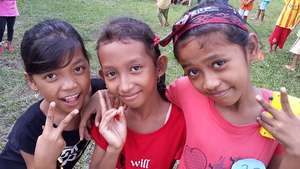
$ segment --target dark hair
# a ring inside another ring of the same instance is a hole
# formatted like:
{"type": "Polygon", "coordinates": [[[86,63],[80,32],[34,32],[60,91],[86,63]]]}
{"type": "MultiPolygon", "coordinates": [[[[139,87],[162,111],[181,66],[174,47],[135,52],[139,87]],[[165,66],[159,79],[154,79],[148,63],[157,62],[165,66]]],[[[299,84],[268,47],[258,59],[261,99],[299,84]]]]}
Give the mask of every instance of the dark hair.
{"type": "MultiPolygon", "coordinates": [[[[161,54],[159,47],[158,42],[155,41],[156,37],[155,35],[149,26],[145,23],[136,19],[131,18],[127,17],[120,17],[110,21],[107,25],[104,26],[102,30],[99,38],[97,42],[97,46],[96,49],[98,50],[101,46],[101,45],[109,43],[116,41],[121,41],[125,43],[126,43],[126,40],[133,40],[138,41],[144,44],[147,53],[151,56],[153,61],[155,65],[157,60],[161,54]]],[[[157,84],[157,88],[159,93],[163,99],[167,100],[166,96],[165,95],[166,89],[165,78],[165,74],[163,74],[159,79],[157,84]]]]}
{"type": "MultiPolygon", "coordinates": [[[[192,36],[197,37],[204,35],[208,35],[210,33],[216,32],[220,32],[224,34],[227,40],[232,43],[237,44],[242,47],[242,48],[245,52],[245,48],[248,43],[249,33],[249,32],[237,26],[232,24],[220,23],[208,23],[203,25],[197,26],[189,30],[188,30],[182,34],[174,45],[174,49],[173,47],[175,57],[178,61],[178,47],[180,43],[192,36]]],[[[201,3],[187,11],[183,16],[190,12],[191,12],[200,8],[202,8],[210,6],[220,5],[221,4],[220,3],[213,1],[206,1],[208,2],[201,3]]],[[[239,21],[244,22],[241,16],[239,21]]]]}
{"type": "Polygon", "coordinates": [[[82,39],[78,32],[77,32],[73,26],[66,22],[56,19],[42,21],[37,24],[30,29],[25,32],[23,39],[21,43],[21,54],[25,69],[25,70],[29,75],[45,73],[56,69],[61,68],[69,64],[73,57],[74,53],[76,49],[81,49],[82,53],[83,53],[88,62],[89,58],[82,39]]]}

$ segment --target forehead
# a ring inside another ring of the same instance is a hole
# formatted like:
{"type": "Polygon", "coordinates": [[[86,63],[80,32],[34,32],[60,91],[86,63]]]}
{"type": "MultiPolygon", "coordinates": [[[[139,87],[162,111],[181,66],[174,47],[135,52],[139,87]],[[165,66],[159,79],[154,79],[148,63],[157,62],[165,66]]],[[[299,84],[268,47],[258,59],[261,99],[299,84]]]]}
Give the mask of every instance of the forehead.
{"type": "Polygon", "coordinates": [[[215,59],[216,57],[223,56],[227,56],[234,51],[241,50],[240,46],[229,41],[224,34],[225,33],[219,32],[213,32],[205,35],[189,37],[180,44],[178,46],[178,57],[180,64],[184,65],[188,64],[199,63],[203,63],[206,61],[215,59]]]}
{"type": "Polygon", "coordinates": [[[99,60],[102,66],[111,66],[120,65],[136,61],[142,61],[140,60],[148,61],[152,60],[151,56],[146,52],[146,49],[143,43],[138,41],[132,40],[128,40],[124,41],[116,41],[106,44],[104,44],[100,45],[100,47],[98,51],[99,60]]]}

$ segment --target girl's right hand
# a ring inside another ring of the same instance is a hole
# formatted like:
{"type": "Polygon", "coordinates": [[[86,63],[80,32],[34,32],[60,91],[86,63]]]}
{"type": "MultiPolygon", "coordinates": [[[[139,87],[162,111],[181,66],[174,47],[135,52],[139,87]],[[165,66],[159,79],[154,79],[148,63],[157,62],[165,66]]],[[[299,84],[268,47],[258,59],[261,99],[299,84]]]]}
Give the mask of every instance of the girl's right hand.
{"type": "Polygon", "coordinates": [[[64,148],[66,143],[62,136],[62,134],[63,130],[67,127],[72,120],[72,119],[80,112],[76,109],[71,112],[61,121],[57,127],[54,127],[54,114],[55,102],[51,102],[48,110],[45,125],[42,133],[38,138],[35,149],[34,158],[34,165],[36,169],[40,168],[45,169],[56,168],[56,162],[58,158],[62,152],[64,148]]]}
{"type": "Polygon", "coordinates": [[[125,107],[121,106],[117,109],[113,108],[109,110],[102,114],[102,118],[101,122],[99,126],[99,131],[105,139],[109,145],[107,147],[117,151],[121,151],[125,142],[127,133],[127,128],[126,121],[124,113],[124,108],[125,107]]]}
{"type": "Polygon", "coordinates": [[[98,90],[90,99],[88,103],[84,107],[84,108],[81,112],[81,120],[79,128],[80,138],[83,139],[83,138],[90,139],[90,136],[88,131],[90,127],[91,121],[91,117],[95,112],[96,114],[95,119],[92,119],[97,127],[99,126],[101,118],[103,113],[112,108],[112,107],[117,108],[123,104],[116,98],[109,94],[107,90],[98,90]]]}

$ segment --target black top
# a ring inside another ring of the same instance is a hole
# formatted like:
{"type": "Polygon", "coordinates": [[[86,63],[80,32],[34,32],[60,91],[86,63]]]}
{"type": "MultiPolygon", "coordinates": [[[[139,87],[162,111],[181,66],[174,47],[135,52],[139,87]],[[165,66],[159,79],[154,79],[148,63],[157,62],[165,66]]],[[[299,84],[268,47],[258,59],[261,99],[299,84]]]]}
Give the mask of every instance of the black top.
{"type": "MultiPolygon", "coordinates": [[[[20,150],[33,155],[35,150],[36,143],[38,138],[42,133],[42,127],[45,123],[46,117],[40,109],[40,104],[42,100],[40,100],[29,107],[17,120],[9,134],[7,143],[0,155],[0,169],[26,169],[26,165],[24,160],[20,153],[20,150]]],[[[78,129],[70,131],[63,131],[62,135],[66,143],[66,145],[62,153],[58,159],[57,164],[65,169],[72,169],[80,157],[83,153],[89,142],[90,141],[84,140],[80,141],[79,133],[78,129]]],[[[97,79],[91,79],[92,87],[92,93],[94,93],[98,90],[106,88],[103,80],[97,79]]]]}

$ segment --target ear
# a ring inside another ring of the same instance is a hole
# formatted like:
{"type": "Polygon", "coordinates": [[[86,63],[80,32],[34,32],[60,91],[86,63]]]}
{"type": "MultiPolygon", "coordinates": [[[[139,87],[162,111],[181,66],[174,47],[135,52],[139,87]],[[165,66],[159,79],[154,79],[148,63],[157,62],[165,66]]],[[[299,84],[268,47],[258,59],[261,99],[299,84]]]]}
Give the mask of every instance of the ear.
{"type": "Polygon", "coordinates": [[[165,74],[166,70],[167,70],[167,66],[168,60],[167,56],[163,55],[160,55],[156,62],[156,67],[158,75],[158,77],[163,76],[161,75],[165,74]]]}
{"type": "Polygon", "coordinates": [[[33,77],[26,72],[24,72],[24,77],[27,82],[28,85],[32,90],[37,91],[38,89],[35,82],[34,83],[33,77]]]}
{"type": "Polygon", "coordinates": [[[249,64],[253,61],[256,60],[260,51],[258,43],[258,38],[256,34],[254,33],[250,33],[249,36],[249,38],[246,50],[247,52],[247,60],[249,64]]]}

